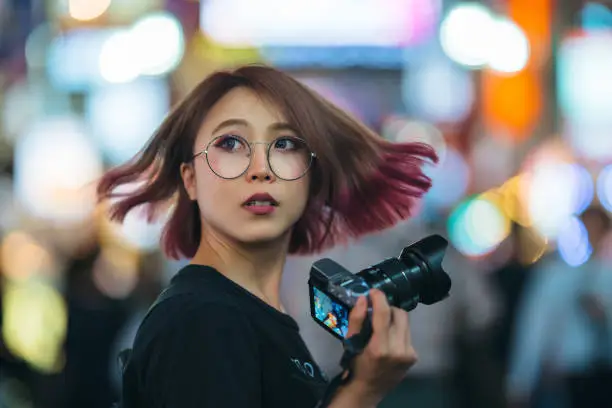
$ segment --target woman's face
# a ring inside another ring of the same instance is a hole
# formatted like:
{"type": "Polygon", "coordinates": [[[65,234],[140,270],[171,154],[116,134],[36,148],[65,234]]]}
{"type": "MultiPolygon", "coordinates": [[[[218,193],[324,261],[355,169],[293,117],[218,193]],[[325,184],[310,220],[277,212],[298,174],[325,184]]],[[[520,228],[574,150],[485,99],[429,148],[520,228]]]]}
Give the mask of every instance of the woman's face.
{"type": "Polygon", "coordinates": [[[274,156],[272,166],[285,179],[296,167],[296,157],[310,160],[307,150],[298,151],[297,146],[293,141],[298,135],[291,130],[277,108],[247,88],[235,88],[218,101],[209,112],[201,125],[195,142],[194,154],[208,149],[208,163],[206,154],[198,155],[192,164],[182,166],[181,171],[185,187],[191,199],[198,202],[204,231],[208,230],[243,244],[265,243],[288,237],[292,227],[301,216],[307,203],[309,187],[309,172],[297,180],[287,181],[279,178],[270,168],[267,157],[268,146],[275,141],[270,150],[274,156]],[[252,201],[252,195],[264,195],[252,201]],[[236,178],[247,165],[246,171],[236,178]],[[250,165],[248,160],[250,147],[250,165]],[[269,202],[268,194],[273,202],[269,202]]]}

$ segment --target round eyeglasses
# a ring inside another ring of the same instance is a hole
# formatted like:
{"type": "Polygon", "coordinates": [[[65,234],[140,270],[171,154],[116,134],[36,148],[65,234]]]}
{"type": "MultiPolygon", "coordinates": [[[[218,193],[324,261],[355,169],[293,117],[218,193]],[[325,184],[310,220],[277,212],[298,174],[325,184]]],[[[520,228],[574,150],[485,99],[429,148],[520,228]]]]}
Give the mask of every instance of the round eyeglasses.
{"type": "Polygon", "coordinates": [[[280,179],[287,181],[297,180],[306,174],[316,156],[309,148],[305,141],[297,137],[285,136],[280,137],[270,142],[249,142],[239,135],[223,135],[212,139],[204,150],[194,155],[193,160],[199,156],[204,155],[212,172],[219,177],[225,179],[235,179],[245,174],[251,163],[253,146],[259,144],[267,145],[266,154],[270,170],[280,179]]]}

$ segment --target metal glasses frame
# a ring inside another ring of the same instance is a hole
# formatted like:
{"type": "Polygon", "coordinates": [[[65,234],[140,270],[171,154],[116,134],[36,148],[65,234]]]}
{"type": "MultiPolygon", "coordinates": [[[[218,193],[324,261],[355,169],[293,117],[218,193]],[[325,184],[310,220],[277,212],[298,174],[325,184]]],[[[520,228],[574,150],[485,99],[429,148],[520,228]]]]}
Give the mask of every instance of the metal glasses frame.
{"type": "MultiPolygon", "coordinates": [[[[222,135],[214,138],[208,143],[205,149],[193,155],[192,161],[201,156],[204,155],[207,163],[211,171],[220,178],[230,180],[238,178],[244,175],[249,169],[251,165],[253,156],[252,154],[254,145],[267,145],[266,152],[266,159],[269,170],[278,178],[285,181],[295,181],[305,176],[312,166],[312,162],[316,159],[316,154],[310,150],[309,155],[309,160],[308,165],[302,174],[297,177],[288,179],[280,176],[275,172],[270,162],[270,150],[274,143],[280,139],[286,139],[286,136],[279,137],[270,142],[250,142],[240,136],[232,135],[232,137],[239,139],[245,143],[249,148],[249,163],[241,173],[233,177],[225,177],[216,172],[211,165],[208,155],[209,149],[212,144],[223,137],[227,137],[227,135],[222,135]]],[[[310,149],[305,140],[297,137],[290,137],[290,139],[295,139],[301,142],[310,149]]]]}

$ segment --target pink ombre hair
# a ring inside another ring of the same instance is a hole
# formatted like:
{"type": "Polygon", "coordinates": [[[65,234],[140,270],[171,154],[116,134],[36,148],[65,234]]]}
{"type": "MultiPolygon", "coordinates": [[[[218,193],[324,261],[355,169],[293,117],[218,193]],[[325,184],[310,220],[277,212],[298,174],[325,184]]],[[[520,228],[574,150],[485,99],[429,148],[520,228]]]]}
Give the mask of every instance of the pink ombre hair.
{"type": "Polygon", "coordinates": [[[170,258],[193,257],[200,243],[201,223],[197,203],[189,199],[183,186],[180,171],[180,165],[191,160],[197,132],[210,108],[228,92],[236,87],[247,87],[278,106],[286,119],[308,143],[317,156],[311,171],[310,199],[304,214],[294,227],[289,249],[291,254],[310,254],[322,251],[348,239],[387,228],[411,216],[415,203],[431,186],[431,181],[421,170],[426,161],[437,161],[437,156],[430,146],[419,143],[393,143],[386,140],[288,75],[273,68],[259,65],[247,65],[232,71],[217,72],[204,79],[188,96],[173,109],[140,153],[129,162],[106,173],[99,183],[97,192],[100,200],[114,199],[110,209],[110,217],[121,222],[130,210],[143,206],[151,216],[174,200],[175,204],[162,236],[162,248],[170,258]],[[135,191],[123,194],[118,193],[118,187],[137,182],[141,186],[135,191]]]}

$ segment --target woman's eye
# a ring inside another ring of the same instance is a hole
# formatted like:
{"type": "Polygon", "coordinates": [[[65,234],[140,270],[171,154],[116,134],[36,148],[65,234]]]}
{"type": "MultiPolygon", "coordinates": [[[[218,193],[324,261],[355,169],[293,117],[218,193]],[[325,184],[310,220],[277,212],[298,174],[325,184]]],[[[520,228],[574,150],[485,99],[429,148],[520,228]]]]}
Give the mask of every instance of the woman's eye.
{"type": "Polygon", "coordinates": [[[293,138],[287,137],[277,139],[274,143],[274,147],[275,149],[286,150],[294,150],[296,147],[296,142],[293,138]]]}
{"type": "Polygon", "coordinates": [[[215,144],[215,147],[221,148],[225,150],[231,151],[235,151],[240,149],[245,146],[241,139],[235,136],[227,135],[229,136],[223,136],[219,138],[215,144]]]}

